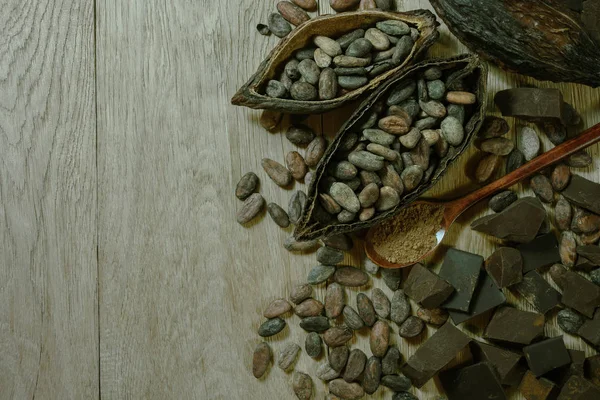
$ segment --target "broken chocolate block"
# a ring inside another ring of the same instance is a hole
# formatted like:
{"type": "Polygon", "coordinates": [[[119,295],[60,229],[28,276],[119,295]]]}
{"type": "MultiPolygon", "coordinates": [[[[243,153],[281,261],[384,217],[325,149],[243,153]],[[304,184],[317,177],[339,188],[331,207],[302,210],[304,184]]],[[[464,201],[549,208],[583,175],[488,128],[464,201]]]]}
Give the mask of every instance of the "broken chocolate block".
{"type": "Polygon", "coordinates": [[[420,388],[448,363],[454,359],[459,352],[469,344],[472,339],[449,322],[448,322],[440,328],[424,343],[420,346],[404,366],[401,371],[410,378],[414,386],[420,388]]]}
{"type": "Polygon", "coordinates": [[[556,369],[547,374],[546,373],[546,377],[554,382],[559,386],[562,387],[571,376],[576,375],[583,377],[585,376],[584,365],[586,359],[584,351],[568,349],[568,351],[571,361],[568,365],[556,369]]]}
{"type": "Polygon", "coordinates": [[[536,238],[532,242],[520,245],[516,248],[521,252],[523,259],[523,273],[525,274],[531,271],[550,266],[551,265],[560,262],[559,245],[555,235],[552,232],[536,238]]]}
{"type": "Polygon", "coordinates": [[[476,290],[472,302],[470,312],[450,311],[449,314],[455,324],[459,324],[482,314],[506,302],[506,298],[504,294],[498,287],[490,276],[483,270],[479,285],[476,290]]]}
{"type": "Polygon", "coordinates": [[[597,268],[597,266],[585,257],[579,256],[575,265],[573,268],[576,270],[581,271],[590,272],[597,268]]]}
{"type": "Polygon", "coordinates": [[[577,333],[587,342],[598,350],[600,350],[600,309],[595,312],[594,318],[585,322],[579,329],[577,333]]]}
{"type": "Polygon", "coordinates": [[[515,386],[519,384],[526,370],[520,363],[522,357],[520,354],[498,347],[477,341],[472,341],[471,347],[478,361],[485,361],[490,363],[497,374],[502,385],[511,386],[515,386]]]}
{"type": "Polygon", "coordinates": [[[543,314],[523,311],[510,307],[502,307],[495,312],[492,319],[485,330],[484,337],[490,340],[527,345],[543,333],[545,318],[543,314]]]}
{"type": "Polygon", "coordinates": [[[492,369],[492,366],[486,362],[482,362],[468,367],[446,371],[439,375],[441,383],[444,388],[449,400],[482,399],[506,399],[503,389],[492,369]]]}
{"type": "Polygon", "coordinates": [[[596,214],[600,214],[600,184],[586,179],[578,175],[573,175],[569,184],[562,194],[568,200],[572,203],[578,206],[588,210],[596,214]]]}
{"type": "Polygon", "coordinates": [[[566,306],[571,308],[590,318],[594,316],[595,309],[600,306],[600,286],[596,285],[577,273],[566,269],[562,266],[558,264],[552,266],[551,271],[551,275],[556,284],[563,290],[562,299],[562,303],[566,306]]]}
{"type": "Polygon", "coordinates": [[[600,399],[600,388],[580,376],[572,376],[564,385],[558,397],[558,400],[593,400],[600,399]]]}
{"type": "Polygon", "coordinates": [[[532,241],[536,236],[546,217],[546,212],[540,200],[534,197],[526,197],[518,200],[503,211],[499,213],[486,216],[476,220],[471,225],[472,229],[498,238],[521,243],[527,243],[532,241]]]}
{"type": "Polygon", "coordinates": [[[439,273],[439,277],[443,278],[454,287],[455,291],[443,305],[442,307],[446,309],[468,312],[470,307],[472,297],[478,282],[479,276],[484,259],[478,255],[451,248],[447,252],[443,264],[439,273]]]}
{"type": "Polygon", "coordinates": [[[559,388],[551,381],[544,378],[538,379],[531,371],[527,371],[520,384],[519,389],[522,395],[528,400],[551,400],[556,399],[556,397],[559,392],[559,388]]]}
{"type": "Polygon", "coordinates": [[[570,356],[564,344],[563,337],[561,336],[556,337],[532,344],[523,348],[524,353],[530,370],[538,377],[547,373],[557,368],[567,365],[571,362],[570,356]]]}
{"type": "Polygon", "coordinates": [[[578,246],[576,250],[578,255],[588,260],[592,266],[600,266],[600,246],[594,245],[586,245],[584,246],[578,246]]]}
{"type": "Polygon", "coordinates": [[[565,126],[567,117],[562,94],[558,89],[553,89],[547,88],[543,89],[537,88],[515,88],[501,91],[496,94],[494,101],[504,116],[515,117],[535,121],[553,119],[561,122],[565,126]]]}
{"type": "Polygon", "coordinates": [[[508,247],[501,247],[492,254],[485,262],[485,269],[499,287],[504,288],[521,282],[523,275],[523,260],[520,251],[516,249],[508,247]]]}
{"type": "Polygon", "coordinates": [[[531,271],[525,275],[522,282],[514,286],[514,289],[540,312],[544,314],[556,306],[560,304],[561,295],[536,271],[531,271]]]}
{"type": "Polygon", "coordinates": [[[586,359],[585,366],[585,376],[590,379],[591,382],[600,387],[600,353],[599,355],[592,356],[586,359]]]}
{"type": "Polygon", "coordinates": [[[438,308],[452,293],[454,289],[450,284],[421,264],[415,264],[412,268],[405,284],[404,290],[407,296],[413,300],[419,303],[424,307],[428,309],[438,308]]]}

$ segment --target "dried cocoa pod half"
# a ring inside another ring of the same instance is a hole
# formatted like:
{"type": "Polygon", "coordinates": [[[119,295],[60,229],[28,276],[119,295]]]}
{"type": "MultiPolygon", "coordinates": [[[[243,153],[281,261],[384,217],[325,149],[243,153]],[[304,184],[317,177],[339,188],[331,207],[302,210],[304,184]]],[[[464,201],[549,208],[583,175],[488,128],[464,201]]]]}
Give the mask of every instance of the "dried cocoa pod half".
{"type": "Polygon", "coordinates": [[[408,12],[387,12],[376,10],[364,10],[355,12],[347,12],[342,14],[321,16],[307,21],[294,30],[276,46],[267,58],[260,65],[255,73],[238,91],[231,100],[232,104],[258,109],[266,109],[295,114],[319,114],[336,108],[365,94],[370,93],[386,82],[393,75],[411,65],[422,57],[439,36],[437,28],[439,25],[433,13],[427,10],[416,10],[408,12]],[[420,34],[416,41],[410,53],[401,64],[379,75],[360,88],[351,90],[343,95],[329,100],[309,101],[275,98],[265,95],[265,89],[269,81],[278,78],[283,70],[286,63],[297,50],[312,46],[314,36],[338,37],[357,29],[373,26],[377,23],[385,20],[399,20],[418,30],[420,34]]]}
{"type": "Polygon", "coordinates": [[[484,119],[487,102],[486,92],[487,82],[487,68],[477,56],[467,54],[448,59],[434,59],[425,61],[397,73],[361,104],[357,110],[342,127],[318,165],[311,183],[303,215],[296,227],[294,234],[297,239],[306,240],[368,228],[396,215],[399,211],[410,204],[439,181],[451,163],[455,160],[469,147],[482,125],[484,119]],[[415,79],[426,70],[432,67],[440,68],[445,76],[452,77],[452,80],[461,82],[465,89],[475,94],[477,99],[475,104],[468,106],[468,111],[464,126],[464,138],[458,146],[450,146],[447,154],[439,159],[429,180],[420,182],[414,190],[402,193],[398,204],[390,209],[376,214],[370,219],[363,221],[357,218],[347,224],[321,218],[323,213],[318,198],[327,185],[319,183],[330,178],[327,173],[330,164],[339,161],[337,156],[346,135],[352,135],[362,131],[361,122],[386,100],[393,90],[415,79]]]}
{"type": "Polygon", "coordinates": [[[595,87],[600,86],[600,37],[590,30],[589,18],[596,14],[591,10],[571,10],[568,5],[575,2],[556,0],[508,0],[430,0],[439,17],[444,20],[450,29],[466,46],[483,57],[506,69],[543,80],[558,82],[573,82],[595,87]]]}

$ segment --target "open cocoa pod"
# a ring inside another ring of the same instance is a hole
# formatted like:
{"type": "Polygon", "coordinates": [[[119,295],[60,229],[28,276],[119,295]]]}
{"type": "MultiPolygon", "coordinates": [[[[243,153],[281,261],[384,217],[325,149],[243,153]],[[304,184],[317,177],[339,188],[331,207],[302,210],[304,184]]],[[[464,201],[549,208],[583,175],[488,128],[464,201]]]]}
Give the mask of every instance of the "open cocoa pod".
{"type": "Polygon", "coordinates": [[[556,82],[573,82],[595,87],[600,86],[600,34],[598,30],[600,19],[600,1],[530,0],[430,0],[440,18],[444,20],[452,32],[470,49],[493,62],[506,69],[541,80],[548,80],[556,82]]]}
{"type": "Polygon", "coordinates": [[[297,240],[308,240],[367,228],[393,216],[435,185],[440,180],[447,168],[469,146],[482,124],[486,109],[487,67],[474,55],[462,55],[451,59],[427,60],[392,76],[368,98],[342,127],[316,169],[308,193],[308,201],[294,233],[297,240]]]}
{"type": "Polygon", "coordinates": [[[386,12],[375,10],[370,10],[322,16],[312,19],[300,25],[275,47],[266,60],[262,62],[255,74],[238,91],[231,100],[232,104],[259,109],[266,109],[289,113],[304,114],[318,114],[337,108],[346,103],[374,90],[395,73],[418,60],[437,39],[439,35],[437,28],[439,24],[433,14],[427,10],[418,10],[407,12],[386,12]],[[267,86],[270,81],[279,79],[287,62],[292,59],[296,51],[313,46],[313,39],[317,36],[323,36],[335,39],[356,30],[374,27],[376,23],[387,20],[401,21],[418,31],[418,36],[407,54],[403,55],[403,59],[396,63],[388,70],[372,77],[366,84],[343,93],[336,93],[335,97],[327,100],[295,100],[291,98],[277,98],[266,95],[267,86]]]}

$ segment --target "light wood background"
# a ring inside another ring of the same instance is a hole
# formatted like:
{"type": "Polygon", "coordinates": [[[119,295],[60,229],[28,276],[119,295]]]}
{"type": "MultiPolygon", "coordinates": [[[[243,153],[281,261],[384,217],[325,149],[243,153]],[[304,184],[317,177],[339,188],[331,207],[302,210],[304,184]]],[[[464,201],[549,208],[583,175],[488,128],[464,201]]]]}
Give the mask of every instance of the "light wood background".
{"type": "MultiPolygon", "coordinates": [[[[313,255],[291,255],[281,245],[292,230],[281,230],[264,215],[246,229],[234,222],[240,203],[233,195],[234,186],[245,171],[255,171],[261,179],[260,191],[267,200],[286,206],[291,193],[272,184],[260,167],[260,158],[269,157],[281,162],[293,146],[279,133],[267,133],[258,125],[259,112],[230,106],[229,99],[276,43],[277,37],[262,38],[254,28],[275,10],[276,0],[201,1],[181,0],[0,0],[0,399],[42,398],[265,399],[292,399],[291,376],[274,367],[261,382],[251,375],[251,359],[263,308],[274,298],[287,296],[291,287],[302,281],[315,261],[313,255]]],[[[538,83],[543,87],[558,87],[583,115],[585,128],[600,121],[600,91],[581,86],[538,83]]],[[[482,204],[459,221],[445,243],[488,256],[495,245],[464,227],[486,209],[482,204]]],[[[298,317],[289,317],[289,327],[269,341],[275,353],[292,340],[303,346],[305,334],[298,326],[298,317]]],[[[332,137],[350,109],[308,119],[318,132],[332,137]]],[[[433,194],[441,194],[468,182],[462,171],[473,150],[456,164],[433,194]]],[[[490,99],[496,90],[533,81],[493,69],[490,78],[490,99]]],[[[430,50],[432,55],[452,55],[464,50],[444,29],[442,39],[430,50]]],[[[313,373],[317,364],[303,352],[295,369],[313,373]]],[[[439,398],[433,380],[417,393],[422,400],[439,398]]],[[[431,8],[426,0],[397,1],[400,9],[431,8]]],[[[393,336],[406,358],[417,346],[393,336]]],[[[598,180],[598,148],[594,146],[595,166],[581,173],[598,180]]],[[[572,336],[566,336],[570,347],[594,352],[572,336]]],[[[352,344],[368,352],[366,336],[361,332],[352,344]]],[[[357,247],[346,261],[359,266],[362,253],[357,247]]],[[[325,398],[326,386],[315,379],[316,398],[325,398]]],[[[373,398],[391,398],[391,391],[381,388],[373,398]]],[[[326,1],[321,0],[319,14],[332,12],[326,1]]],[[[392,294],[377,277],[371,285],[392,294]]],[[[356,290],[347,290],[349,303],[355,304],[356,290]]],[[[314,295],[322,301],[325,288],[318,288],[314,295]]],[[[509,295],[510,303],[531,308],[509,295]]],[[[547,334],[560,334],[550,323],[547,334]]]]}

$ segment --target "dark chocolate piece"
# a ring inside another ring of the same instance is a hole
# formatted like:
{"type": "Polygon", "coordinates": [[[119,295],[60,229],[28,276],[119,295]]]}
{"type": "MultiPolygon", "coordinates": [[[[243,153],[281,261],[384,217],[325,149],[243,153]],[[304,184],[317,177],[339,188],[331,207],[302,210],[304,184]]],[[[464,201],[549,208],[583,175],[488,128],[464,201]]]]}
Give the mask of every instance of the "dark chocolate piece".
{"type": "Polygon", "coordinates": [[[594,316],[595,309],[600,306],[600,286],[596,285],[576,272],[565,269],[562,265],[557,264],[552,266],[551,271],[551,275],[556,284],[563,290],[562,299],[562,303],[566,306],[573,309],[590,318],[594,316]]]}
{"type": "Polygon", "coordinates": [[[519,389],[522,395],[528,400],[551,400],[556,399],[557,394],[559,393],[559,388],[550,380],[543,378],[538,379],[531,371],[527,371],[520,384],[519,389]]]}
{"type": "Polygon", "coordinates": [[[557,368],[570,364],[571,360],[570,356],[564,344],[563,337],[561,336],[556,337],[532,344],[523,348],[523,351],[529,367],[532,372],[538,377],[547,373],[557,368]]]}
{"type": "Polygon", "coordinates": [[[531,271],[550,266],[551,265],[560,262],[559,245],[555,235],[552,232],[538,237],[536,239],[529,243],[519,245],[517,248],[521,253],[523,258],[523,273],[525,274],[531,271]]]}
{"type": "Polygon", "coordinates": [[[582,327],[580,327],[577,333],[587,342],[598,350],[600,350],[600,309],[595,312],[594,319],[586,321],[582,327]]]}
{"type": "Polygon", "coordinates": [[[586,358],[585,367],[585,377],[591,380],[591,382],[600,387],[600,354],[586,358]]]}
{"type": "Polygon", "coordinates": [[[600,399],[600,388],[580,376],[572,376],[565,384],[560,393],[557,400],[593,400],[600,399]]]}
{"type": "Polygon", "coordinates": [[[546,374],[546,377],[554,382],[561,387],[566,383],[571,376],[576,375],[583,377],[585,377],[585,373],[584,366],[586,358],[584,351],[568,349],[568,352],[571,360],[570,364],[556,369],[546,374]]]}
{"type": "Polygon", "coordinates": [[[563,196],[572,203],[578,206],[586,209],[596,214],[600,214],[600,184],[586,179],[578,175],[572,175],[570,183],[562,193],[563,196]]]}
{"type": "Polygon", "coordinates": [[[443,278],[455,288],[455,291],[443,305],[442,307],[446,309],[468,312],[474,292],[478,282],[479,276],[484,259],[481,256],[452,248],[447,251],[443,264],[439,273],[439,277],[443,278]]]}
{"type": "Polygon", "coordinates": [[[485,269],[499,287],[507,287],[521,282],[523,275],[523,260],[519,250],[509,247],[501,247],[494,252],[485,262],[485,269]]]}
{"type": "Polygon", "coordinates": [[[439,376],[449,400],[482,399],[493,399],[497,400],[506,399],[504,392],[501,385],[493,371],[491,366],[488,362],[483,362],[460,369],[455,369],[443,372],[439,376]]]}
{"type": "Polygon", "coordinates": [[[472,341],[471,346],[478,361],[485,361],[490,363],[497,374],[502,385],[511,386],[515,386],[519,384],[526,370],[520,363],[522,356],[519,354],[505,349],[481,342],[477,341],[472,341]]]}
{"type": "Polygon", "coordinates": [[[530,242],[534,239],[546,217],[546,212],[540,200],[534,197],[526,197],[518,200],[503,211],[499,213],[486,216],[476,220],[471,225],[472,229],[498,238],[521,243],[526,243],[530,242]]]}
{"type": "Polygon", "coordinates": [[[592,266],[600,266],[600,246],[594,245],[586,245],[584,246],[578,246],[576,250],[578,255],[588,260],[592,266]]]}
{"type": "Polygon", "coordinates": [[[404,290],[407,296],[417,302],[422,304],[426,308],[430,309],[437,308],[451,295],[454,289],[450,284],[421,264],[415,264],[412,268],[405,284],[404,290]]]}
{"type": "Polygon", "coordinates": [[[447,323],[437,330],[426,342],[422,344],[404,366],[401,371],[410,378],[414,386],[420,388],[448,363],[454,359],[459,352],[469,344],[471,338],[458,329],[448,321],[447,323]]]}
{"type": "Polygon", "coordinates": [[[566,119],[566,110],[564,104],[562,93],[558,89],[544,88],[514,88],[498,92],[495,96],[495,103],[501,111],[503,116],[515,117],[534,121],[551,119],[560,121],[564,123],[566,119]]]}
{"type": "Polygon", "coordinates": [[[518,310],[511,307],[504,307],[497,309],[492,319],[485,330],[484,337],[491,340],[527,345],[543,333],[545,318],[543,314],[536,313],[518,310]]]}
{"type": "Polygon", "coordinates": [[[556,290],[536,271],[531,271],[523,277],[523,281],[513,287],[514,289],[539,311],[544,314],[556,306],[560,304],[561,294],[556,290]]]}
{"type": "Polygon", "coordinates": [[[490,276],[484,271],[483,272],[478,287],[475,292],[472,302],[470,311],[468,312],[450,311],[449,313],[454,323],[459,324],[482,314],[506,302],[506,298],[503,292],[498,287],[490,276]]]}
{"type": "Polygon", "coordinates": [[[573,268],[576,270],[581,271],[590,272],[597,268],[598,268],[595,264],[586,258],[581,256],[579,256],[575,265],[573,268]]]}

